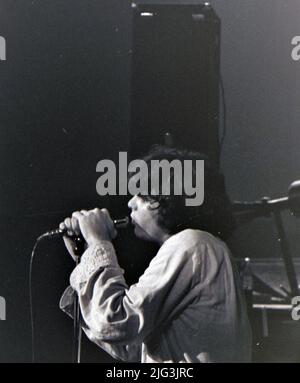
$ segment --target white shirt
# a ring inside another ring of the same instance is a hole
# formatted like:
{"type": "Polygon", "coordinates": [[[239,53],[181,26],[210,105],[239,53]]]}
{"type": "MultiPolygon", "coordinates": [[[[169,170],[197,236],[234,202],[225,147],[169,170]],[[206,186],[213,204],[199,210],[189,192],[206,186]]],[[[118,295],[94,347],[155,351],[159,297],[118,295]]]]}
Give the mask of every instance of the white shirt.
{"type": "Polygon", "coordinates": [[[251,353],[251,332],[242,290],[239,281],[238,274],[232,261],[229,249],[223,241],[204,231],[188,229],[169,237],[163,244],[137,283],[128,287],[124,278],[124,271],[120,268],[112,243],[104,241],[93,247],[88,248],[82,257],[81,263],[75,268],[70,278],[71,288],[67,289],[61,300],[61,308],[68,312],[75,290],[78,294],[81,312],[84,323],[82,327],[89,338],[114,357],[126,361],[159,362],[249,362],[251,353]]]}

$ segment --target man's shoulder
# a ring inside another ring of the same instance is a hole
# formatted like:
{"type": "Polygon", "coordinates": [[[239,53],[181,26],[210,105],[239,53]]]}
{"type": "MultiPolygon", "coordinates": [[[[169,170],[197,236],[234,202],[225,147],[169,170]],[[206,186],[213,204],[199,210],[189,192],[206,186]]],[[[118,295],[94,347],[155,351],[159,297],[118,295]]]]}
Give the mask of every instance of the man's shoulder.
{"type": "Polygon", "coordinates": [[[208,232],[200,230],[192,229],[186,229],[172,236],[164,243],[163,247],[171,251],[175,251],[177,253],[186,253],[188,257],[188,255],[192,253],[196,253],[200,255],[209,254],[212,256],[214,255],[218,258],[232,255],[226,243],[219,238],[208,232]]]}
{"type": "Polygon", "coordinates": [[[175,234],[169,238],[166,242],[170,245],[171,244],[186,247],[190,247],[202,245],[207,246],[207,245],[214,246],[226,246],[226,244],[220,239],[216,237],[210,233],[205,231],[194,229],[187,229],[175,234]]]}
{"type": "Polygon", "coordinates": [[[200,265],[205,263],[209,267],[212,265],[220,265],[224,260],[230,256],[230,252],[224,242],[208,232],[194,229],[186,229],[168,238],[161,247],[156,255],[151,261],[149,266],[165,264],[169,267],[172,267],[169,265],[178,265],[175,267],[186,265],[192,263],[194,271],[200,267],[200,265]]]}

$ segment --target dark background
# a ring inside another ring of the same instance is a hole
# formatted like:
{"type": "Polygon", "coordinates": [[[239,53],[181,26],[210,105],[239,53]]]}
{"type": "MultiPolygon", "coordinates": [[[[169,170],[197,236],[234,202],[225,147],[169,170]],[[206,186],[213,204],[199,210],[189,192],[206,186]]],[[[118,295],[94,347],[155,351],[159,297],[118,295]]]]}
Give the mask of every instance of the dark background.
{"type": "MultiPolygon", "coordinates": [[[[110,204],[107,200],[100,200],[96,193],[96,163],[103,158],[116,159],[119,151],[128,149],[129,141],[132,21],[130,3],[122,0],[82,1],[24,0],[14,1],[0,0],[0,34],[7,39],[7,61],[0,62],[0,168],[1,172],[0,201],[1,254],[0,259],[0,295],[6,298],[8,320],[0,322],[0,361],[21,362],[30,360],[30,338],[28,292],[29,257],[36,237],[42,232],[57,225],[71,210],[110,204]]],[[[300,4],[298,0],[281,1],[277,0],[250,1],[236,0],[210,1],[222,21],[221,54],[221,67],[226,94],[227,112],[227,134],[221,157],[221,163],[230,197],[236,200],[254,200],[266,195],[273,197],[285,195],[289,184],[299,177],[300,108],[300,63],[291,59],[291,38],[299,34],[300,4]]],[[[64,254],[62,243],[54,242],[42,244],[38,251],[34,269],[34,294],[38,361],[70,361],[72,323],[58,308],[58,300],[68,281],[68,276],[74,265],[64,254]]],[[[271,219],[260,219],[236,232],[231,243],[236,257],[281,257],[271,219]]],[[[299,256],[299,221],[285,213],[284,218],[293,254],[299,256]]],[[[107,356],[86,342],[83,348],[84,360],[107,361],[107,356]]]]}

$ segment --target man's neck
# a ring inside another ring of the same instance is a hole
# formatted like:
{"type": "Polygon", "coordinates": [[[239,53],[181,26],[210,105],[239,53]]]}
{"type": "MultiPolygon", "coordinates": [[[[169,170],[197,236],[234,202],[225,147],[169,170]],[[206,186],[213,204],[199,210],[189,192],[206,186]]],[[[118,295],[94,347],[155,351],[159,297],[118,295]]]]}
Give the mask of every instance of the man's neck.
{"type": "Polygon", "coordinates": [[[159,241],[158,241],[160,246],[162,246],[165,241],[169,238],[170,238],[172,234],[168,233],[162,233],[162,235],[160,237],[159,241]]]}

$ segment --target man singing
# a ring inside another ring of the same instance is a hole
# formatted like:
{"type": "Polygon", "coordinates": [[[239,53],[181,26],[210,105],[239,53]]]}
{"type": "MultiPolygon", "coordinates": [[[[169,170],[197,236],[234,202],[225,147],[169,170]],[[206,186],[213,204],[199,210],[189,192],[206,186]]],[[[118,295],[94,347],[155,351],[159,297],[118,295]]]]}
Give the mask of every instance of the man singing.
{"type": "MultiPolygon", "coordinates": [[[[159,250],[137,283],[129,287],[124,279],[123,272],[119,265],[112,242],[117,234],[108,211],[104,209],[84,210],[73,213],[72,217],[61,223],[60,228],[67,229],[69,235],[81,233],[86,242],[86,249],[79,264],[71,274],[69,287],[61,298],[61,308],[69,313],[75,293],[78,295],[82,319],[82,327],[89,339],[97,344],[115,358],[123,361],[160,362],[249,362],[251,354],[251,333],[246,311],[246,307],[237,272],[229,250],[221,238],[226,238],[232,228],[233,221],[229,209],[229,203],[221,177],[205,159],[205,192],[204,203],[200,206],[185,206],[186,195],[164,195],[151,192],[147,195],[134,195],[128,203],[136,236],[159,244],[159,250]]],[[[170,148],[158,147],[145,158],[146,162],[165,159],[169,161],[176,159],[181,161],[203,159],[198,153],[191,153],[170,148]]],[[[68,237],[63,237],[70,254],[74,257],[72,240],[68,237]]],[[[170,182],[175,179],[171,174],[170,182]]]]}

